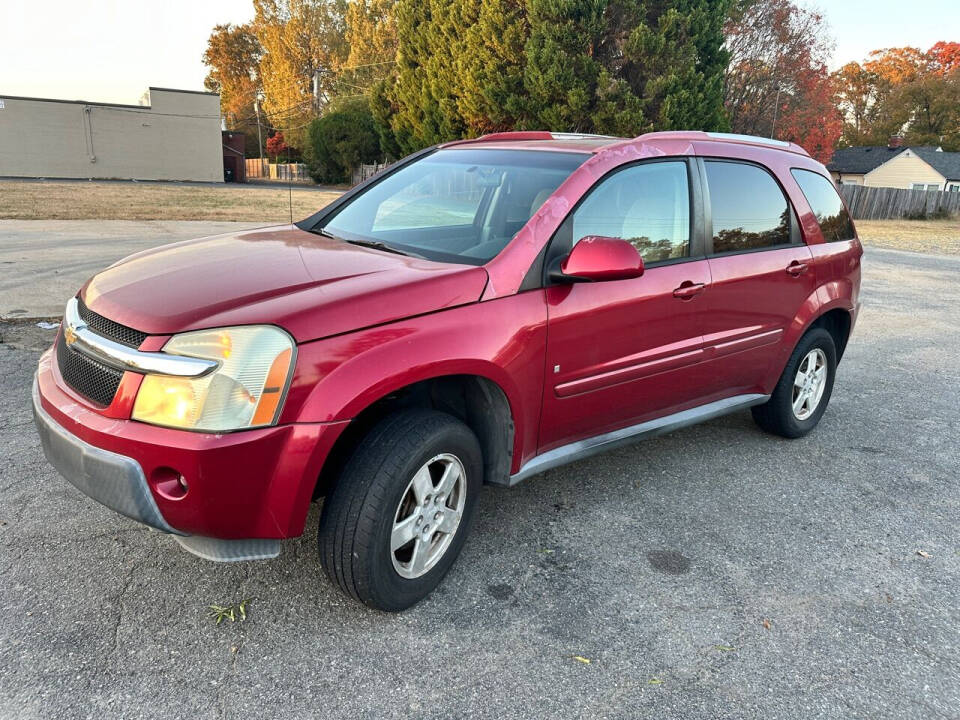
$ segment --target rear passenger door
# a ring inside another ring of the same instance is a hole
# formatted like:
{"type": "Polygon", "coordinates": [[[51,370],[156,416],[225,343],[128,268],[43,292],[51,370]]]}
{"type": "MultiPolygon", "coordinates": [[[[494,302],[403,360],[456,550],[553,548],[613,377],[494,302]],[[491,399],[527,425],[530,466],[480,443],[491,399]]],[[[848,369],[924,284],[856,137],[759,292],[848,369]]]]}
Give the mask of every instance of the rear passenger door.
{"type": "Polygon", "coordinates": [[[698,162],[703,187],[708,259],[712,284],[703,297],[701,320],[704,342],[704,355],[715,398],[745,393],[770,392],[770,378],[779,374],[783,340],[787,330],[817,286],[811,250],[803,243],[796,213],[781,186],[770,171],[760,165],[739,161],[702,158],[698,162]]]}

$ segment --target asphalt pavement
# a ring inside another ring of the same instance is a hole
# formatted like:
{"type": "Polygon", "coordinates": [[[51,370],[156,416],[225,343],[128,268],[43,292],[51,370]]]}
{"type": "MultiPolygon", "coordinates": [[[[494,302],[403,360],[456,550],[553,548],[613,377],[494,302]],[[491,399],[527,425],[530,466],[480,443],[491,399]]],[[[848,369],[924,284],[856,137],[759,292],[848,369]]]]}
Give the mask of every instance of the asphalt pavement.
{"type": "MultiPolygon", "coordinates": [[[[286,543],[278,560],[239,565],[212,564],[185,553],[171,538],[145,529],[88,500],[59,477],[42,456],[29,411],[31,377],[40,350],[54,334],[25,323],[0,325],[0,620],[0,718],[574,718],[894,718],[898,720],[960,717],[960,373],[960,260],[869,249],[865,261],[862,315],[841,365],[831,405],[815,433],[794,442],[762,434],[743,412],[548,472],[511,489],[484,488],[472,537],[439,591],[417,607],[398,616],[375,612],[345,599],[324,577],[316,554],[316,507],[303,537],[286,543]],[[248,600],[246,621],[214,623],[207,608],[248,600]]],[[[49,275],[37,278],[38,290],[63,302],[67,296],[49,275]]]]}
{"type": "Polygon", "coordinates": [[[103,220],[0,220],[0,320],[50,317],[62,314],[65,301],[73,296],[87,278],[123,257],[163,244],[261,226],[265,223],[247,222],[103,220]]]}

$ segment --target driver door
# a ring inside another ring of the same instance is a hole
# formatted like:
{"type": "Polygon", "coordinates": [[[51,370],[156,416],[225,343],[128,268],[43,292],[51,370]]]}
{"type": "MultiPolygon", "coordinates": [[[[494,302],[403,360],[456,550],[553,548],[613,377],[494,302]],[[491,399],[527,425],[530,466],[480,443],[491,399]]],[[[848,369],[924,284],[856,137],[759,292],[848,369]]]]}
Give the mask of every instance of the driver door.
{"type": "Polygon", "coordinates": [[[708,388],[699,365],[704,353],[699,318],[701,296],[710,283],[710,270],[700,247],[694,248],[699,215],[690,184],[690,163],[683,158],[641,162],[620,168],[604,177],[569,216],[553,238],[550,256],[563,255],[584,236],[596,235],[625,238],[635,245],[643,258],[646,270],[640,278],[599,282],[548,285],[545,291],[548,310],[548,329],[545,382],[538,453],[696,405],[708,388]]]}

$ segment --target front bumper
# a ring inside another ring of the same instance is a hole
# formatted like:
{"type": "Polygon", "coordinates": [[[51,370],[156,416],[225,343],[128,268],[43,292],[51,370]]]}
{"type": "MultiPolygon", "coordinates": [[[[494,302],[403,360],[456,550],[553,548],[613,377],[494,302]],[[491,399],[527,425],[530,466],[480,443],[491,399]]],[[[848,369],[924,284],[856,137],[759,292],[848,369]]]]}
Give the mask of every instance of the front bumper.
{"type": "Polygon", "coordinates": [[[64,386],[49,352],[41,358],[33,388],[34,417],[48,460],[66,479],[85,494],[121,514],[176,537],[187,550],[211,560],[246,560],[277,556],[280,539],[301,535],[317,478],[329,451],[345,423],[302,423],[224,434],[200,433],[156,427],[110,415],[118,408],[103,410],[88,405],[64,386]],[[161,480],[172,469],[181,474],[189,487],[184,495],[170,494],[161,480]]]}
{"type": "Polygon", "coordinates": [[[121,514],[161,531],[174,534],[186,535],[170,526],[163,517],[150,491],[141,466],[131,458],[93,446],[70,434],[41,407],[38,385],[35,379],[33,386],[33,415],[46,458],[63,477],[86,495],[121,514]]]}

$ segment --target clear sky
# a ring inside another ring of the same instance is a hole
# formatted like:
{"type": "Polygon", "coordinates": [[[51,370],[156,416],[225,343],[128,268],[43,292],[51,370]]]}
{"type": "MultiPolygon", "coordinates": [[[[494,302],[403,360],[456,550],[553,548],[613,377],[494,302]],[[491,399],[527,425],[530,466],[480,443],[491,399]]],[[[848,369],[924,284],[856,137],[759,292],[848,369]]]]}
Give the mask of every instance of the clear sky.
{"type": "MultiPolygon", "coordinates": [[[[216,23],[248,21],[252,16],[252,0],[0,0],[0,94],[129,103],[136,103],[149,85],[202,91],[206,71],[201,59],[209,33],[216,23]]],[[[960,40],[960,0],[822,0],[804,5],[821,8],[837,41],[832,67],[863,58],[869,50],[890,46],[913,45],[925,49],[938,40],[960,40]]]]}

